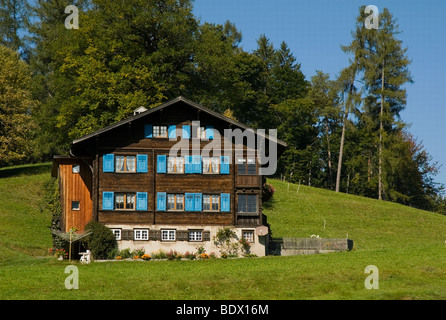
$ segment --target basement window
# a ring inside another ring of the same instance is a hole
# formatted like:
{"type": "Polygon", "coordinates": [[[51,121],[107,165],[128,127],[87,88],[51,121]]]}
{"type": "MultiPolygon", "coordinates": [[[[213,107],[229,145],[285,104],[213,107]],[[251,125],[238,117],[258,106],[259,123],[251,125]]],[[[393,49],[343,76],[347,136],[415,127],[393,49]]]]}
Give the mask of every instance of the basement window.
{"type": "Polygon", "coordinates": [[[176,239],[176,230],[175,230],[169,229],[171,230],[161,230],[161,240],[164,241],[175,241],[176,239]]]}
{"type": "Polygon", "coordinates": [[[115,238],[117,241],[121,240],[121,229],[111,229],[112,233],[114,234],[115,238]]]}
{"type": "Polygon", "coordinates": [[[148,236],[149,230],[147,229],[134,229],[134,240],[148,240],[148,236]]]}
{"type": "Polygon", "coordinates": [[[189,233],[189,241],[194,242],[194,241],[199,242],[201,242],[203,238],[203,234],[202,230],[190,230],[189,233]]]}
{"type": "Polygon", "coordinates": [[[254,231],[252,230],[242,230],[242,235],[243,239],[249,243],[253,243],[254,241],[254,231]]]}

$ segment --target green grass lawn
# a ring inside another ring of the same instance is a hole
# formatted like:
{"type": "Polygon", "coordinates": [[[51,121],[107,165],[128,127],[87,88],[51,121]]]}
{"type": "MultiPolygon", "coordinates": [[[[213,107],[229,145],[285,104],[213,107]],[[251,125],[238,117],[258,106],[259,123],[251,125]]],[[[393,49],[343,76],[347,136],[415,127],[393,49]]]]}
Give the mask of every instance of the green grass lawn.
{"type": "Polygon", "coordinates": [[[50,217],[40,213],[38,203],[42,193],[42,183],[49,177],[51,164],[43,164],[0,169],[0,299],[179,299],[183,300],[210,299],[272,299],[446,299],[446,217],[390,203],[302,186],[296,194],[298,186],[274,180],[270,181],[276,189],[276,193],[264,210],[275,237],[309,237],[312,233],[324,237],[348,237],[354,241],[354,249],[349,252],[302,256],[249,258],[188,261],[126,261],[98,262],[87,265],[66,261],[60,262],[50,257],[44,257],[52,242],[49,230],[50,217]],[[79,290],[69,290],[65,289],[65,267],[74,263],[79,269],[79,290]],[[363,270],[369,265],[376,265],[379,271],[379,290],[367,290],[363,284],[367,276],[363,270]]]}

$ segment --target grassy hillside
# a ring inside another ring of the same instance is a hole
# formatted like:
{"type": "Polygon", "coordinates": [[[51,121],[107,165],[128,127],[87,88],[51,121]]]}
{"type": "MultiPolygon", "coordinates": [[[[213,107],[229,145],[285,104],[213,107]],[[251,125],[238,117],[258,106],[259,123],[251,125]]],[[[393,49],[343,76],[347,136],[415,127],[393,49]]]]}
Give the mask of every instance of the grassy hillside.
{"type": "Polygon", "coordinates": [[[39,202],[42,196],[42,189],[43,183],[50,177],[51,163],[46,164],[19,166],[0,169],[0,262],[9,261],[14,261],[18,259],[25,259],[31,256],[37,256],[46,254],[51,245],[51,238],[49,229],[47,228],[50,224],[50,217],[42,214],[39,209],[39,202]]]}
{"type": "Polygon", "coordinates": [[[68,290],[64,288],[65,268],[70,262],[59,262],[50,257],[42,258],[51,244],[49,229],[50,217],[40,213],[38,204],[42,194],[42,185],[50,174],[50,164],[43,164],[0,169],[0,299],[256,299],[446,299],[446,217],[390,203],[301,186],[297,194],[298,186],[275,180],[270,181],[276,189],[276,193],[265,209],[274,236],[308,237],[312,234],[317,234],[321,237],[347,237],[354,240],[354,251],[306,256],[274,257],[228,260],[121,262],[94,263],[86,266],[71,262],[79,267],[79,290],[68,290]],[[363,284],[367,276],[363,271],[367,265],[376,265],[379,269],[379,290],[366,290],[363,284]]]}
{"type": "Polygon", "coordinates": [[[323,238],[343,238],[348,237],[354,241],[354,249],[359,250],[365,250],[403,248],[426,246],[432,244],[445,244],[446,236],[446,216],[420,210],[394,203],[387,202],[315,188],[290,184],[276,180],[270,180],[276,190],[276,194],[265,206],[265,212],[272,227],[272,236],[283,237],[308,237],[313,234],[317,234],[323,238]]]}

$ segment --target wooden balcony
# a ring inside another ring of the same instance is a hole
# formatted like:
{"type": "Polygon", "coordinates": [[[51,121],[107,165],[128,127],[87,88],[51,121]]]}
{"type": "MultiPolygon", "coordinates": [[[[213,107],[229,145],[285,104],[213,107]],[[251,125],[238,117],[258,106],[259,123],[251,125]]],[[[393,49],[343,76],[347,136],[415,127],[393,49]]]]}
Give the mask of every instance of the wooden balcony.
{"type": "Polygon", "coordinates": [[[236,213],[236,223],[237,225],[250,226],[257,226],[263,224],[261,223],[260,214],[258,213],[236,213]]]}
{"type": "Polygon", "coordinates": [[[260,188],[261,186],[262,180],[261,176],[257,175],[237,175],[236,178],[236,187],[256,188],[260,188]]]}

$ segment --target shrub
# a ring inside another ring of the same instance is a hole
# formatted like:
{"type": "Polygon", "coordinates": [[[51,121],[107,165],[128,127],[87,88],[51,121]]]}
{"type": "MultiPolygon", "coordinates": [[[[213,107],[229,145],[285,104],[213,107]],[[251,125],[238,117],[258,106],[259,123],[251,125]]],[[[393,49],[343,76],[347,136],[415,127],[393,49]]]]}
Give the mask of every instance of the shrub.
{"type": "Polygon", "coordinates": [[[114,235],[111,230],[107,227],[95,221],[90,221],[85,228],[86,231],[91,231],[92,233],[86,239],[87,247],[91,250],[92,254],[95,259],[107,259],[112,251],[117,248],[117,243],[114,235]]]}
{"type": "Polygon", "coordinates": [[[158,251],[154,252],[152,252],[152,255],[151,255],[153,259],[165,259],[167,258],[167,254],[164,250],[160,249],[158,251]]]}
{"type": "Polygon", "coordinates": [[[196,247],[197,251],[197,255],[199,256],[206,251],[203,245],[199,246],[196,247]]]}
{"type": "Polygon", "coordinates": [[[196,258],[196,254],[194,253],[190,253],[192,252],[187,251],[184,255],[185,258],[191,260],[197,259],[196,258]]]}
{"type": "Polygon", "coordinates": [[[65,249],[50,248],[49,250],[49,254],[55,256],[56,258],[63,257],[61,258],[66,259],[68,258],[68,254],[65,249]]]}
{"type": "Polygon", "coordinates": [[[141,248],[136,249],[133,251],[132,251],[131,255],[134,256],[138,256],[140,257],[145,254],[145,250],[142,246],[141,248]]]}
{"type": "Polygon", "coordinates": [[[127,249],[123,249],[119,251],[119,255],[121,258],[122,259],[127,259],[131,257],[132,255],[131,250],[130,252],[130,248],[125,248],[127,249]]]}
{"type": "Polygon", "coordinates": [[[170,252],[165,255],[167,255],[167,259],[170,260],[179,260],[184,256],[175,250],[170,250],[170,252]]]}
{"type": "Polygon", "coordinates": [[[262,201],[265,202],[269,200],[273,195],[275,192],[275,190],[272,184],[268,183],[264,183],[263,185],[262,192],[262,201]]]}
{"type": "Polygon", "coordinates": [[[245,256],[250,254],[251,247],[250,243],[245,239],[243,238],[239,241],[244,252],[243,254],[245,255],[245,256]]]}
{"type": "MultiPolygon", "coordinates": [[[[43,193],[42,198],[39,202],[39,207],[41,212],[47,215],[51,216],[51,225],[48,227],[53,231],[60,231],[60,221],[62,214],[62,207],[60,202],[59,183],[59,179],[50,177],[48,180],[46,180],[43,186],[43,193]]],[[[68,248],[68,242],[52,233],[52,241],[54,249],[64,249],[68,248]]]]}
{"type": "Polygon", "coordinates": [[[227,258],[226,257],[238,256],[238,252],[240,247],[240,243],[238,242],[238,238],[235,232],[230,227],[226,227],[218,230],[216,235],[213,239],[215,244],[219,249],[221,257],[227,258]]]}

